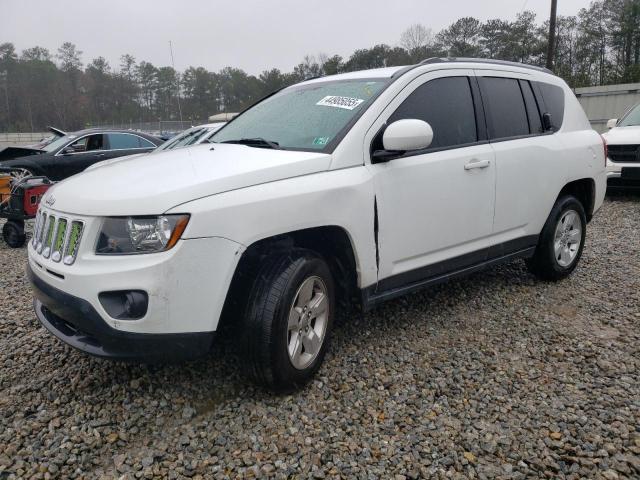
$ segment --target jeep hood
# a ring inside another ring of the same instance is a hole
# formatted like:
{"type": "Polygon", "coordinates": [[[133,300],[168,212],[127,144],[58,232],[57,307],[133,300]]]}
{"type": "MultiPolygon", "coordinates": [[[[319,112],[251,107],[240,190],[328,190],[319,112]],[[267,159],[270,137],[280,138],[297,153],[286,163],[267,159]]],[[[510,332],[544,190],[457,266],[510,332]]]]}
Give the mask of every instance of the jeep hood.
{"type": "Polygon", "coordinates": [[[603,136],[609,145],[622,145],[635,144],[640,145],[640,126],[629,126],[627,127],[616,127],[603,134],[603,136]]]}
{"type": "Polygon", "coordinates": [[[233,144],[207,144],[184,149],[171,150],[99,167],[73,176],[51,188],[45,198],[49,203],[54,199],[53,209],[67,213],[92,216],[119,216],[161,214],[174,207],[192,200],[250,186],[326,171],[330,165],[332,157],[328,154],[265,149],[233,144]]]}

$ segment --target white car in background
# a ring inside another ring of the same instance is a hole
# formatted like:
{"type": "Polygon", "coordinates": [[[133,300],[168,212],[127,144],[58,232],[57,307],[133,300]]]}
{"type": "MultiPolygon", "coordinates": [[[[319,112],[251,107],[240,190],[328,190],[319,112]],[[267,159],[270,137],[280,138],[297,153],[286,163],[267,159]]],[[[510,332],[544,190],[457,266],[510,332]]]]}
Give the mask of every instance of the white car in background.
{"type": "Polygon", "coordinates": [[[621,119],[610,119],[607,125],[610,130],[603,135],[608,145],[607,172],[608,186],[615,188],[640,187],[640,103],[630,109],[621,119]]]}
{"type": "Polygon", "coordinates": [[[204,143],[216,132],[222,128],[227,122],[217,122],[193,127],[168,140],[155,150],[157,152],[190,146],[204,143]]]}
{"type": "Polygon", "coordinates": [[[201,144],[206,142],[219,130],[228,122],[216,122],[218,123],[205,124],[188,129],[168,140],[151,152],[122,157],[97,163],[89,167],[85,171],[119,162],[133,160],[149,153],[154,153],[177,149],[201,144]]]}

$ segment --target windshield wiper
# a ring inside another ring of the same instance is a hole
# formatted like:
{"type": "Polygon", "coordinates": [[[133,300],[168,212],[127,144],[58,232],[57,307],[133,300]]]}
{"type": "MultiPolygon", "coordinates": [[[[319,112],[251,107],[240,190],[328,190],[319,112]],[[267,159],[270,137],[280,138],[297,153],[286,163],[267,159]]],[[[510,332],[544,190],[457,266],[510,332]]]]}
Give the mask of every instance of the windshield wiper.
{"type": "Polygon", "coordinates": [[[246,145],[252,147],[261,148],[280,149],[280,145],[276,142],[264,139],[264,138],[259,137],[257,138],[245,138],[241,139],[224,141],[219,143],[228,144],[235,144],[246,145]]]}

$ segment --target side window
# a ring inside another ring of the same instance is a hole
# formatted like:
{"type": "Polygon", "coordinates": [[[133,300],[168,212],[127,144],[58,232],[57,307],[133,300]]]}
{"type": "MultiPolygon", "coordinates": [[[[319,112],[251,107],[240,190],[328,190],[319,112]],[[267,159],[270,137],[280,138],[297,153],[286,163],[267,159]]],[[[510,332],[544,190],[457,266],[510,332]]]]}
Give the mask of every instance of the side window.
{"type": "Polygon", "coordinates": [[[110,133],[109,138],[110,150],[119,149],[127,149],[148,148],[148,145],[141,145],[141,141],[143,141],[150,144],[150,143],[140,137],[136,135],[120,133],[110,133]]]}
{"type": "Polygon", "coordinates": [[[139,147],[142,148],[156,148],[156,145],[149,141],[141,137],[137,137],[139,142],[139,147]]]}
{"type": "Polygon", "coordinates": [[[87,149],[87,142],[89,137],[84,137],[70,144],[69,147],[73,148],[74,152],[85,152],[87,149]]]}
{"type": "Polygon", "coordinates": [[[105,148],[104,141],[104,135],[100,134],[95,134],[88,137],[87,145],[86,149],[87,151],[102,150],[105,148]]]}
{"type": "Polygon", "coordinates": [[[428,122],[433,129],[434,137],[430,148],[442,148],[473,143],[478,140],[473,99],[469,79],[465,77],[446,77],[432,80],[418,87],[398,108],[391,116],[387,123],[389,124],[402,119],[419,119],[428,122]]]}
{"type": "Polygon", "coordinates": [[[540,134],[544,132],[541,119],[540,111],[530,84],[528,81],[520,80],[520,84],[525,101],[529,123],[530,129],[530,133],[535,134],[540,134]]]}
{"type": "Polygon", "coordinates": [[[529,135],[529,123],[523,97],[518,80],[514,79],[497,77],[478,77],[482,93],[483,102],[485,106],[488,123],[490,139],[500,139],[529,135]]]}
{"type": "Polygon", "coordinates": [[[538,82],[537,84],[543,99],[545,106],[543,113],[550,113],[551,115],[552,126],[554,130],[559,130],[563,122],[565,98],[563,89],[557,86],[541,82],[538,82]]]}

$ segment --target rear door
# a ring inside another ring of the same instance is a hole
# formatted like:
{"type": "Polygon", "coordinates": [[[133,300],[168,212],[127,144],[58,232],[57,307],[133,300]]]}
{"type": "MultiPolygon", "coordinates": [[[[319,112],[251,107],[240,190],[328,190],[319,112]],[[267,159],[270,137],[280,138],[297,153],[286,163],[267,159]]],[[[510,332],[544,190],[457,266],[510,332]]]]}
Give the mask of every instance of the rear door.
{"type": "Polygon", "coordinates": [[[561,161],[562,145],[553,131],[544,131],[541,118],[544,109],[535,93],[536,83],[530,81],[526,74],[477,69],[476,73],[482,94],[491,144],[495,153],[496,167],[496,191],[494,233],[497,242],[521,241],[523,247],[535,245],[537,236],[540,232],[565,177],[565,163],[561,161]]]}
{"type": "Polygon", "coordinates": [[[156,148],[154,144],[148,140],[138,135],[131,133],[117,132],[119,133],[108,133],[106,136],[108,140],[106,158],[115,158],[128,155],[144,153],[150,152],[156,148]]]}

